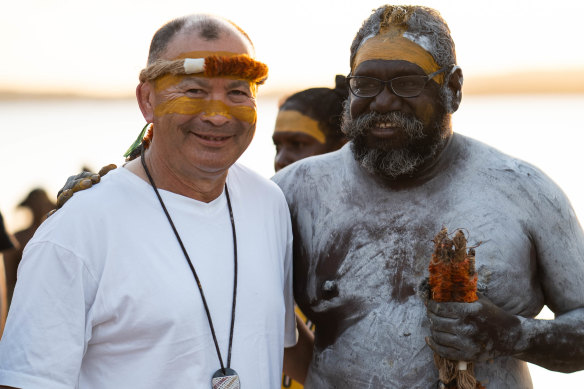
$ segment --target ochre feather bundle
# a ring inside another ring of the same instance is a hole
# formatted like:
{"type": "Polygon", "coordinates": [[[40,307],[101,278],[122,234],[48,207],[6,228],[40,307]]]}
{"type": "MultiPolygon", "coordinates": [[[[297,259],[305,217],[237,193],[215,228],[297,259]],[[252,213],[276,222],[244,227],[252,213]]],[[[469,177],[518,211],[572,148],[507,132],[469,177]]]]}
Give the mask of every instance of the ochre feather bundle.
{"type": "Polygon", "coordinates": [[[429,267],[429,282],[432,300],[440,302],[473,302],[479,299],[476,294],[477,284],[477,275],[475,271],[475,251],[472,247],[467,251],[465,234],[460,230],[457,231],[453,239],[449,239],[447,229],[443,228],[436,236],[433,240],[435,247],[429,267]]]}
{"type": "MultiPolygon", "coordinates": [[[[429,268],[430,299],[439,302],[473,302],[478,300],[477,292],[477,274],[475,270],[475,251],[473,247],[467,250],[465,234],[460,229],[456,232],[454,238],[449,238],[447,230],[444,226],[434,239],[434,250],[429,268]]],[[[458,361],[452,361],[435,354],[434,359],[439,371],[439,377],[445,389],[485,389],[474,377],[473,363],[466,363],[466,369],[460,369],[458,361]]]]}

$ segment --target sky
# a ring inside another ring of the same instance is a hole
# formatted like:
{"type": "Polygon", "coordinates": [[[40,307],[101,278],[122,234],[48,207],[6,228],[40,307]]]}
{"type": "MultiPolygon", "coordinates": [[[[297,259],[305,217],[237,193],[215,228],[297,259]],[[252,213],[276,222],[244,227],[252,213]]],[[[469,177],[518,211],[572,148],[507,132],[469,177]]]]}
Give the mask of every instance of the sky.
{"type": "MultiPolygon", "coordinates": [[[[265,93],[288,89],[297,90],[314,86],[333,86],[334,74],[347,74],[350,43],[363,20],[383,2],[367,0],[226,1],[142,0],[102,0],[98,2],[83,0],[0,0],[0,46],[3,54],[0,63],[0,90],[14,90],[24,92],[60,92],[107,95],[132,95],[137,81],[137,75],[144,65],[151,37],[160,26],[175,17],[200,12],[217,14],[231,19],[244,29],[255,43],[258,59],[270,66],[269,80],[260,91],[265,93]]],[[[580,50],[582,1],[498,0],[480,1],[458,0],[434,0],[413,2],[437,8],[449,24],[457,48],[458,60],[468,81],[476,76],[550,69],[584,68],[584,51],[580,50]]]]}

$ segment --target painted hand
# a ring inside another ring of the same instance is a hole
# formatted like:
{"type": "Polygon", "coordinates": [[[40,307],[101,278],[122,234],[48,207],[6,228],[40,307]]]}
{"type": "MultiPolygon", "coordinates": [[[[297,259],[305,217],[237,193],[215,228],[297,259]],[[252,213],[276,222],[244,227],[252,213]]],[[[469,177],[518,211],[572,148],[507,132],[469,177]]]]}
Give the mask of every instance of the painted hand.
{"type": "Polygon", "coordinates": [[[438,354],[448,359],[471,362],[476,361],[485,361],[499,356],[510,355],[514,354],[514,348],[521,336],[521,321],[515,316],[498,307],[485,297],[479,294],[479,300],[473,303],[437,302],[429,300],[427,306],[427,313],[430,323],[431,336],[426,339],[427,344],[438,354]]]}
{"type": "Polygon", "coordinates": [[[101,168],[97,174],[95,173],[85,171],[73,176],[70,176],[63,187],[58,193],[57,202],[57,207],[46,216],[49,217],[65,204],[73,195],[76,192],[87,189],[100,182],[101,177],[105,176],[110,171],[118,167],[114,164],[110,164],[101,168]]]}

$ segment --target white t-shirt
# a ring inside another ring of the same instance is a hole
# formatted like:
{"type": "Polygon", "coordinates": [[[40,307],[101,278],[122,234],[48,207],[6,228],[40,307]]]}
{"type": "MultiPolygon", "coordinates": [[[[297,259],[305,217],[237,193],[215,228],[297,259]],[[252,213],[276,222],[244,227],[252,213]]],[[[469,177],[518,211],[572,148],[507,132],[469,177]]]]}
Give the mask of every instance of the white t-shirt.
{"type": "MultiPolygon", "coordinates": [[[[18,280],[4,336],[0,344],[0,384],[23,388],[210,388],[212,375],[220,366],[200,294],[184,256],[151,186],[125,168],[119,168],[107,175],[99,185],[75,195],[64,207],[42,224],[26,248],[18,273],[18,280]]],[[[231,367],[238,372],[243,389],[279,388],[284,348],[296,343],[292,288],[292,235],[288,208],[281,190],[272,182],[239,165],[233,165],[229,172],[227,181],[237,232],[238,280],[231,367]]],[[[226,364],[232,303],[234,262],[232,231],[225,194],[207,204],[170,192],[159,190],[200,279],[210,311],[224,363],[226,364]]]]}

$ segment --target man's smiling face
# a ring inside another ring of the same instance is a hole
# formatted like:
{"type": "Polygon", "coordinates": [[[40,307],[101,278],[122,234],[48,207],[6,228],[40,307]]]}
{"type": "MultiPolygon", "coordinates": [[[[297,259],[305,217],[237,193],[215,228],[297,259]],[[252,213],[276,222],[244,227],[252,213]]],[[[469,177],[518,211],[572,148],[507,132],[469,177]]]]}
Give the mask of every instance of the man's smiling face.
{"type": "MultiPolygon", "coordinates": [[[[208,173],[219,173],[229,168],[241,155],[249,145],[254,135],[257,115],[256,111],[255,86],[251,82],[233,77],[206,77],[194,75],[186,75],[171,76],[150,82],[152,110],[152,120],[154,124],[154,140],[157,148],[161,148],[171,164],[180,169],[195,169],[208,173]]],[[[215,40],[209,41],[199,37],[196,32],[179,35],[171,41],[163,55],[163,59],[174,59],[191,52],[222,52],[253,55],[249,45],[240,35],[228,34],[215,40]]]]}
{"type": "MultiPolygon", "coordinates": [[[[353,142],[353,151],[357,160],[370,172],[393,178],[411,174],[439,151],[450,133],[449,120],[450,116],[446,114],[441,100],[440,85],[431,79],[417,97],[401,97],[395,94],[388,85],[375,97],[364,98],[351,94],[344,116],[343,130],[353,142]]],[[[367,60],[358,65],[352,75],[373,77],[385,81],[398,77],[409,75],[427,75],[417,64],[399,60],[367,60]]]]}

